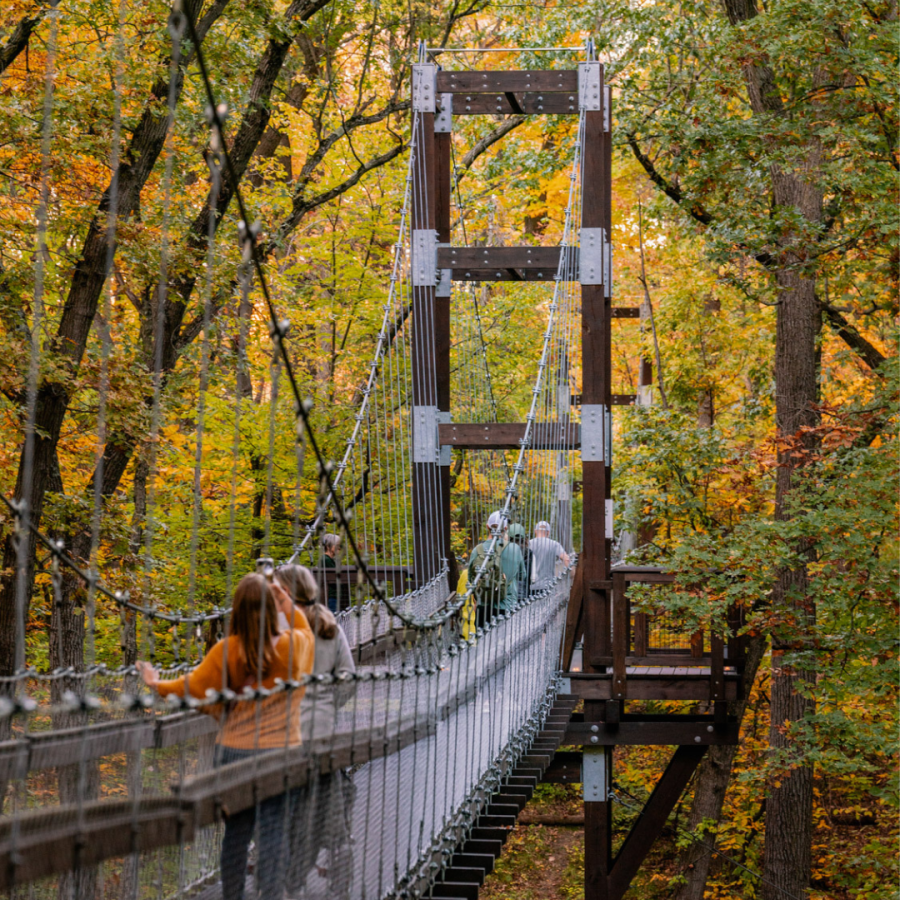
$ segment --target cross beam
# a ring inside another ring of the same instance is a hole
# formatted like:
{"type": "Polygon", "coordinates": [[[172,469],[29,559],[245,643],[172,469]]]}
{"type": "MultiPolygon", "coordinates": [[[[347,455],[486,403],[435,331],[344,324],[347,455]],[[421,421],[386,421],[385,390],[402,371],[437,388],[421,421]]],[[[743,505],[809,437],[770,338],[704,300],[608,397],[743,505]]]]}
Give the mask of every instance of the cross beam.
{"type": "MultiPolygon", "coordinates": [[[[449,446],[461,449],[519,449],[524,438],[526,427],[525,423],[457,423],[438,425],[438,433],[441,446],[449,446]]],[[[581,438],[581,428],[575,423],[533,423],[531,448],[539,450],[571,450],[580,448],[581,438]]]]}

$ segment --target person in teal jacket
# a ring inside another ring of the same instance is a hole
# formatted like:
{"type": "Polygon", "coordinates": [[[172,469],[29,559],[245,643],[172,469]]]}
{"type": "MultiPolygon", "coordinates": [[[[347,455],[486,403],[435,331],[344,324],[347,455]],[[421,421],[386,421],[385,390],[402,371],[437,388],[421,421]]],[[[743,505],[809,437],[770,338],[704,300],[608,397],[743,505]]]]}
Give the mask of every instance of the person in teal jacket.
{"type": "Polygon", "coordinates": [[[489,611],[485,609],[481,610],[483,618],[490,618],[493,612],[501,612],[511,610],[519,600],[519,583],[526,578],[525,564],[521,551],[517,545],[508,541],[508,521],[498,510],[491,513],[487,524],[491,533],[486,541],[476,546],[470,559],[468,580],[470,584],[474,582],[478,568],[483,564],[495,530],[499,528],[498,539],[494,554],[499,553],[499,563],[504,577],[505,589],[503,594],[499,599],[498,609],[489,611]]]}

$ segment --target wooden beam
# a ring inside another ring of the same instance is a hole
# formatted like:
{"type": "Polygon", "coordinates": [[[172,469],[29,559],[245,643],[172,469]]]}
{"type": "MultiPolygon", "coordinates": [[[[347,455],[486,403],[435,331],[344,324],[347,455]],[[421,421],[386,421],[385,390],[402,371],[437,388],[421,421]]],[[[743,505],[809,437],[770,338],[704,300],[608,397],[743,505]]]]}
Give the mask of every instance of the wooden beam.
{"type": "MultiPolygon", "coordinates": [[[[555,274],[560,263],[563,249],[559,247],[543,247],[514,246],[510,247],[443,247],[438,249],[438,268],[448,268],[459,269],[463,268],[498,269],[508,268],[519,269],[552,269],[555,274]]],[[[573,266],[577,267],[577,248],[566,248],[573,266]]]]}
{"type": "MultiPolygon", "coordinates": [[[[417,585],[423,586],[441,571],[441,560],[445,553],[441,518],[443,505],[440,467],[436,462],[421,458],[412,465],[412,516],[414,572],[417,585]]],[[[412,406],[427,411],[437,409],[437,323],[435,319],[435,286],[426,282],[412,286],[412,335],[411,358],[412,406]]],[[[434,113],[426,112],[416,118],[418,155],[417,173],[412,182],[412,228],[433,238],[436,226],[434,113]]],[[[433,419],[420,422],[413,416],[413,445],[433,443],[433,419]]]]}
{"type": "Polygon", "coordinates": [[[576,642],[583,629],[584,589],[584,568],[583,559],[579,557],[573,579],[567,610],[567,615],[562,654],[562,671],[566,673],[570,670],[576,642]]]}
{"type": "Polygon", "coordinates": [[[579,111],[577,95],[571,101],[566,94],[554,93],[545,94],[523,93],[514,95],[515,104],[511,102],[508,93],[474,94],[459,98],[454,102],[453,111],[454,116],[490,115],[499,116],[516,114],[535,115],[577,115],[579,111]]]}
{"type": "MultiPolygon", "coordinates": [[[[707,675],[700,674],[685,676],[659,675],[638,675],[630,674],[628,682],[629,700],[659,700],[706,701],[709,695],[709,679],[707,675]]],[[[584,679],[571,675],[572,692],[585,700],[608,700],[613,698],[611,676],[607,675],[600,675],[584,679]]],[[[725,682],[725,698],[731,700],[737,699],[739,688],[739,676],[729,676],[725,682]]]]}
{"type": "MultiPolygon", "coordinates": [[[[464,449],[519,449],[524,438],[526,427],[524,423],[490,423],[484,424],[455,423],[438,425],[439,444],[464,449]]],[[[570,450],[580,448],[580,428],[577,424],[549,423],[534,423],[532,435],[532,449],[570,450]]]]}
{"type": "Polygon", "coordinates": [[[561,70],[517,71],[438,71],[437,76],[437,93],[466,93],[470,94],[483,93],[527,92],[562,93],[572,94],[577,110],[578,102],[578,70],[561,70]]]}
{"type": "Polygon", "coordinates": [[[542,778],[543,783],[562,783],[566,784],[581,783],[582,777],[582,759],[583,755],[581,751],[557,751],[542,778]]]}
{"type": "Polygon", "coordinates": [[[556,280],[558,270],[555,264],[552,268],[536,269],[490,268],[460,268],[452,269],[452,280],[458,282],[474,282],[478,283],[487,282],[551,282],[556,280]]]}
{"type": "Polygon", "coordinates": [[[661,834],[669,815],[706,752],[706,745],[692,745],[678,747],[665,771],[659,780],[638,819],[631,829],[613,862],[609,876],[609,895],[612,900],[618,900],[624,895],[657,838],[661,834]]]}
{"type": "Polygon", "coordinates": [[[646,745],[732,745],[738,743],[739,730],[737,722],[730,722],[720,727],[711,721],[707,724],[695,722],[620,721],[613,730],[608,730],[608,725],[600,724],[596,732],[592,731],[592,725],[588,723],[572,723],[567,729],[562,743],[566,745],[585,746],[646,745]]]}

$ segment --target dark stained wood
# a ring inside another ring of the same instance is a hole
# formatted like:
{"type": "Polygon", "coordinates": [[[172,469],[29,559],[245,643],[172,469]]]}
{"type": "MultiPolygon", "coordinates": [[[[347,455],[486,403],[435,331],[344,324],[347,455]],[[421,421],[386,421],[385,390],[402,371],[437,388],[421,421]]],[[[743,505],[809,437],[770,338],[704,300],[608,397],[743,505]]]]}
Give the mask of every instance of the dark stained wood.
{"type": "MultiPolygon", "coordinates": [[[[611,866],[613,834],[611,801],[607,798],[601,801],[584,801],[585,837],[585,900],[609,900],[608,877],[611,866]]],[[[592,724],[601,729],[605,727],[602,721],[605,716],[605,704],[589,701],[584,702],[584,727],[589,729],[592,724]]],[[[612,754],[607,759],[608,765],[612,766],[612,754]]],[[[610,771],[610,782],[613,775],[610,771]]]]}
{"type": "Polygon", "coordinates": [[[710,637],[711,660],[710,667],[710,701],[724,700],[724,641],[720,634],[712,633],[710,637]]]}
{"type": "MultiPolygon", "coordinates": [[[[628,643],[628,614],[625,577],[623,573],[614,571],[612,579],[613,583],[613,638],[612,642],[613,672],[613,696],[617,699],[624,699],[627,695],[626,672],[626,658],[629,648],[628,643]]],[[[594,660],[592,655],[591,659],[592,665],[594,660]]]]}
{"type": "MultiPolygon", "coordinates": [[[[670,675],[642,675],[630,674],[628,678],[628,692],[630,700],[662,700],[707,701],[709,693],[709,680],[707,675],[674,676],[670,675]]],[[[612,698],[612,677],[600,675],[590,679],[572,678],[572,691],[587,700],[606,700],[612,698]]],[[[736,699],[738,691],[738,680],[736,675],[727,675],[725,682],[726,697],[731,700],[736,699]]]]}
{"type": "MultiPolygon", "coordinates": [[[[440,444],[466,449],[519,449],[525,434],[525,423],[452,423],[438,426],[440,444]]],[[[577,449],[580,445],[580,426],[574,423],[534,423],[531,446],[535,449],[577,449]]]]}
{"type": "MultiPolygon", "coordinates": [[[[444,510],[440,466],[435,463],[414,463],[412,475],[413,501],[412,515],[414,554],[414,571],[417,584],[424,585],[440,571],[442,559],[445,555],[440,526],[444,510]]],[[[435,287],[412,286],[412,406],[437,407],[435,367],[436,363],[435,287]]],[[[418,145],[421,150],[412,182],[412,229],[436,230],[434,113],[426,113],[418,117],[418,145]]]]}
{"type": "MultiPolygon", "coordinates": [[[[674,650],[663,652],[651,651],[643,656],[629,655],[625,657],[625,664],[630,667],[675,667],[697,669],[710,667],[712,663],[711,657],[693,657],[687,651],[681,652],[674,650]]],[[[592,657],[592,664],[596,666],[609,666],[614,664],[612,656],[599,655],[592,657]]]]}
{"type": "Polygon", "coordinates": [[[569,784],[582,782],[582,751],[557,751],[555,755],[543,777],[543,783],[562,783],[569,784]]]}
{"type": "Polygon", "coordinates": [[[583,629],[584,587],[584,567],[583,558],[579,557],[573,579],[567,610],[566,624],[563,642],[562,661],[562,672],[568,672],[571,668],[572,660],[576,643],[583,629]]]}
{"type": "Polygon", "coordinates": [[[567,730],[562,744],[580,746],[612,746],[620,744],[637,745],[689,745],[736,744],[738,740],[738,724],[730,721],[723,727],[708,724],[685,722],[619,721],[614,730],[608,730],[608,725],[602,725],[597,733],[592,732],[590,723],[573,723],[567,730]]]}
{"type": "MultiPolygon", "coordinates": [[[[610,543],[606,537],[606,501],[610,496],[609,469],[603,461],[585,461],[583,466],[583,555],[585,562],[585,582],[593,587],[585,594],[585,669],[590,668],[592,655],[610,655],[611,591],[593,588],[594,584],[609,580],[610,543]]],[[[609,306],[602,285],[583,285],[581,289],[582,303],[582,406],[603,404],[609,409],[611,389],[610,329],[609,306]]],[[[585,128],[583,140],[582,227],[606,227],[605,209],[609,203],[609,171],[605,165],[603,113],[590,111],[585,114],[585,128]]],[[[586,867],[590,868],[588,858],[592,852],[589,840],[586,846],[586,867]]]]}
{"type": "Polygon", "coordinates": [[[611,307],[610,314],[612,318],[640,318],[640,307],[611,307]]]}
{"type": "MultiPolygon", "coordinates": [[[[452,135],[448,132],[434,134],[434,152],[435,168],[434,183],[435,205],[435,226],[439,243],[450,243],[451,237],[452,187],[451,143],[452,135]]],[[[450,297],[435,297],[434,308],[436,397],[438,410],[446,413],[450,412],[451,387],[450,370],[451,324],[450,297]]],[[[441,519],[443,540],[443,556],[447,561],[450,590],[457,588],[459,578],[459,567],[451,543],[451,490],[450,466],[440,466],[441,519]]]]}
{"type": "Polygon", "coordinates": [[[641,815],[628,834],[613,863],[609,877],[611,898],[622,898],[656,839],[661,834],[669,815],[706,752],[705,745],[679,746],[645,806],[641,815]]]}
{"type": "MultiPolygon", "coordinates": [[[[438,266],[442,268],[480,268],[551,269],[555,272],[560,262],[562,251],[560,247],[541,247],[514,246],[510,247],[460,247],[438,248],[438,266]]],[[[576,248],[567,248],[575,267],[577,267],[577,255],[576,248]]]]}
{"type": "Polygon", "coordinates": [[[637,394],[611,394],[611,405],[630,406],[635,404],[637,400],[637,394]]]}
{"type": "MultiPolygon", "coordinates": [[[[437,76],[437,93],[526,92],[530,91],[553,92],[562,92],[572,94],[576,109],[578,105],[578,70],[556,70],[526,71],[438,71],[437,76]]],[[[454,101],[454,114],[457,101],[454,101]]]]}
{"type": "Polygon", "coordinates": [[[556,280],[557,268],[555,264],[552,268],[536,269],[484,268],[458,268],[452,269],[452,280],[459,282],[504,282],[508,281],[519,282],[547,282],[556,280]]]}
{"type": "Polygon", "coordinates": [[[516,106],[512,104],[506,94],[475,94],[458,97],[454,103],[453,112],[454,116],[489,115],[501,116],[514,114],[539,115],[578,115],[578,100],[569,100],[567,95],[558,93],[550,93],[543,95],[532,93],[515,94],[516,106]]]}
{"type": "Polygon", "coordinates": [[[704,630],[699,629],[691,635],[691,656],[695,658],[702,658],[704,654],[704,630]]]}
{"type": "Polygon", "coordinates": [[[635,655],[639,657],[647,655],[648,643],[648,632],[647,628],[648,618],[647,614],[638,612],[634,616],[634,638],[633,647],[635,655]]]}

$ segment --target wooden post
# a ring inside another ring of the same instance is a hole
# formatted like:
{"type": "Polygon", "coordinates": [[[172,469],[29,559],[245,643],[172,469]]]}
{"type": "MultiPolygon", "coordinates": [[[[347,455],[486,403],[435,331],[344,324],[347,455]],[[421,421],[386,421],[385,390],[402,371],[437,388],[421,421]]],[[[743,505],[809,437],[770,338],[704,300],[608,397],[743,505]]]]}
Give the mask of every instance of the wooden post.
{"type": "MultiPolygon", "coordinates": [[[[608,426],[611,403],[610,304],[608,286],[602,283],[582,284],[582,414],[584,607],[585,632],[584,643],[585,671],[598,671],[589,661],[594,657],[609,654],[611,598],[609,587],[611,542],[607,537],[607,502],[610,497],[610,430],[608,426]],[[602,435],[602,453],[592,452],[585,437],[585,429],[598,430],[602,435]]],[[[605,114],[601,103],[587,104],[583,142],[582,229],[605,229],[605,239],[609,240],[611,220],[610,193],[610,141],[604,125],[605,114]]],[[[611,850],[611,813],[608,799],[602,802],[585,801],[585,900],[608,900],[611,850]]],[[[605,721],[607,709],[602,701],[585,701],[585,722],[605,721]]],[[[602,67],[596,64],[599,69],[599,98],[605,94],[602,67]]],[[[583,240],[581,254],[586,253],[583,240]]]]}
{"type": "Polygon", "coordinates": [[[414,104],[421,108],[416,116],[415,157],[412,167],[412,342],[413,468],[412,487],[413,507],[414,571],[416,584],[422,586],[439,573],[444,552],[441,527],[444,511],[440,470],[437,453],[437,405],[435,292],[436,256],[434,102],[434,65],[414,65],[414,104]]]}
{"type": "MultiPolygon", "coordinates": [[[[451,291],[449,282],[436,288],[434,305],[436,402],[440,421],[445,424],[449,423],[451,410],[450,359],[451,331],[451,291]]],[[[451,244],[451,222],[452,180],[451,149],[452,133],[450,129],[451,116],[448,110],[444,112],[441,130],[434,133],[435,183],[435,224],[438,244],[451,244]]],[[[440,472],[442,543],[442,556],[447,559],[449,584],[451,591],[456,589],[459,579],[459,569],[451,544],[450,450],[441,451],[440,472]]],[[[450,102],[450,95],[445,95],[445,102],[450,102]]]]}

